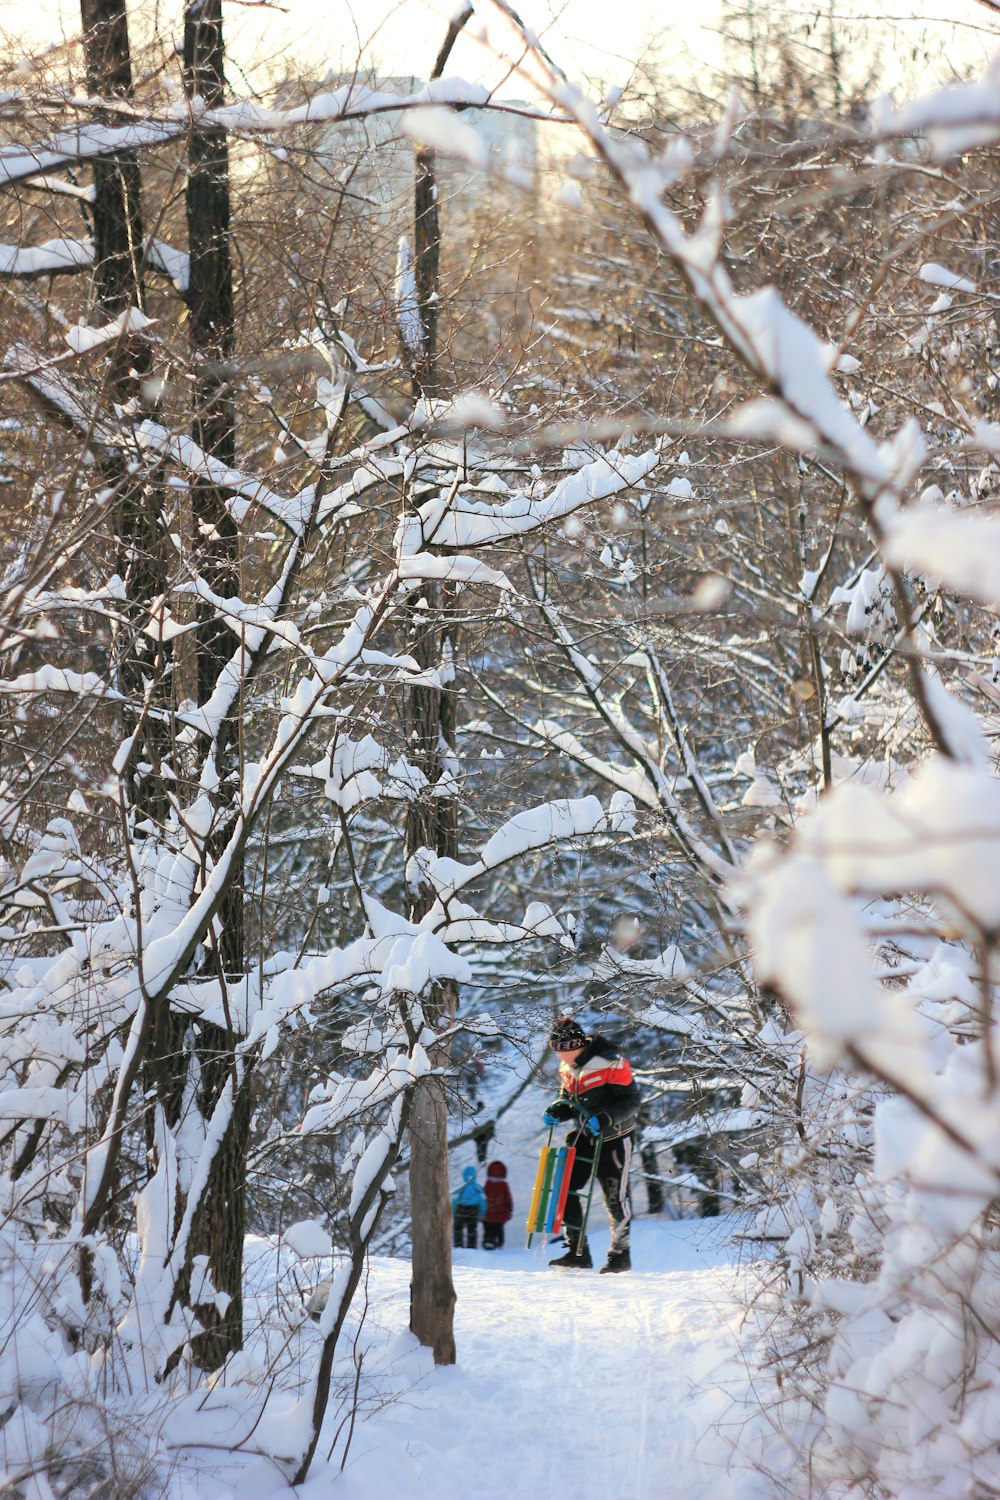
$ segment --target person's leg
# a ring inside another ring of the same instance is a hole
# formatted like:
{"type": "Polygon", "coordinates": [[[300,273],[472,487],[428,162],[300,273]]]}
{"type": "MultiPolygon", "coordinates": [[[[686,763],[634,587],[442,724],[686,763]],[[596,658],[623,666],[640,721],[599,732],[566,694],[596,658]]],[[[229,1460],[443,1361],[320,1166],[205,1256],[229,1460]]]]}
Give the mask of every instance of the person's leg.
{"type": "Polygon", "coordinates": [[[583,1222],[583,1204],[590,1178],[593,1165],[593,1142],[581,1135],[571,1172],[569,1188],[564,1210],[564,1228],[568,1242],[575,1246],[578,1233],[583,1222]]]}
{"type": "Polygon", "coordinates": [[[502,1223],[495,1226],[495,1248],[503,1248],[505,1241],[505,1235],[504,1226],[502,1223]]]}
{"type": "Polygon", "coordinates": [[[564,1211],[563,1230],[568,1249],[566,1254],[549,1263],[557,1267],[572,1265],[589,1268],[592,1263],[586,1236],[580,1243],[580,1231],[583,1224],[583,1201],[586,1195],[593,1165],[593,1143],[581,1134],[581,1139],[576,1142],[577,1152],[571,1172],[569,1188],[564,1211]]]}
{"type": "Polygon", "coordinates": [[[630,1250],[630,1234],[632,1211],[629,1181],[634,1142],[631,1135],[603,1146],[598,1167],[598,1178],[606,1204],[611,1232],[609,1257],[627,1257],[630,1250]]]}

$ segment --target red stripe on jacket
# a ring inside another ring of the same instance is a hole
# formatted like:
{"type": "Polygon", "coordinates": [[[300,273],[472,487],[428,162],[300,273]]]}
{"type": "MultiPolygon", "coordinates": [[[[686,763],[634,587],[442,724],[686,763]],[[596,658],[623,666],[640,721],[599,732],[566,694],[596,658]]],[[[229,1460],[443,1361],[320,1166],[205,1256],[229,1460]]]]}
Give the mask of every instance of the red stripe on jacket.
{"type": "Polygon", "coordinates": [[[599,1086],[608,1084],[626,1086],[632,1083],[632,1069],[627,1059],[620,1056],[609,1064],[607,1058],[603,1057],[593,1059],[602,1066],[591,1067],[586,1063],[578,1076],[568,1063],[560,1063],[560,1081],[563,1088],[567,1093],[577,1096],[599,1086]]]}

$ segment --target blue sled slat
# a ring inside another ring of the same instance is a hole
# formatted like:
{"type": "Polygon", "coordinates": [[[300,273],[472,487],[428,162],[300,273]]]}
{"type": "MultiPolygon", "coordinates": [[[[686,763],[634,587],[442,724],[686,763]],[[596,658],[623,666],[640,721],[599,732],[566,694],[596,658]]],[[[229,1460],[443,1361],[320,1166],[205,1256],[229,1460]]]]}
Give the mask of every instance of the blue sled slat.
{"type": "Polygon", "coordinates": [[[562,1146],[557,1151],[555,1168],[551,1187],[549,1203],[545,1224],[545,1231],[550,1234],[553,1230],[558,1205],[560,1198],[560,1191],[566,1164],[567,1150],[566,1146],[562,1146]]]}

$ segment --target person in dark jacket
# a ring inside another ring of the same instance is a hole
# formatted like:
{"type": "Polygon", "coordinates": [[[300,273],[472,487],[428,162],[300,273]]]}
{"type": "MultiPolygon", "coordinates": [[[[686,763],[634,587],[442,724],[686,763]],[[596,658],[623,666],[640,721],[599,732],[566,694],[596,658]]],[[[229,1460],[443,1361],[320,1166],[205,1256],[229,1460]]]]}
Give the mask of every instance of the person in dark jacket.
{"type": "Polygon", "coordinates": [[[477,1160],[481,1166],[486,1164],[489,1143],[495,1138],[495,1127],[493,1121],[487,1120],[473,1130],[472,1137],[476,1150],[477,1160]]]}
{"type": "Polygon", "coordinates": [[[477,1180],[475,1167],[470,1165],[463,1169],[463,1184],[451,1197],[453,1217],[454,1243],[456,1247],[477,1248],[479,1218],[486,1212],[487,1200],[482,1188],[477,1180]]]}
{"type": "Polygon", "coordinates": [[[605,1199],[611,1230],[610,1252],[601,1273],[630,1271],[630,1229],[632,1213],[629,1176],[641,1097],[628,1060],[604,1037],[586,1033],[580,1023],[566,1015],[555,1024],[549,1038],[550,1047],[559,1056],[561,1092],[544,1113],[544,1123],[550,1126],[573,1119],[577,1124],[567,1135],[567,1144],[577,1147],[563,1219],[568,1252],[548,1264],[555,1269],[591,1269],[592,1263],[588,1242],[579,1235],[583,1220],[582,1191],[586,1190],[597,1155],[596,1178],[605,1199]]]}
{"type": "Polygon", "coordinates": [[[504,1224],[512,1218],[513,1202],[509,1186],[506,1180],[506,1166],[501,1162],[495,1159],[488,1168],[485,1189],[487,1207],[484,1219],[483,1250],[502,1248],[504,1244],[504,1224]]]}

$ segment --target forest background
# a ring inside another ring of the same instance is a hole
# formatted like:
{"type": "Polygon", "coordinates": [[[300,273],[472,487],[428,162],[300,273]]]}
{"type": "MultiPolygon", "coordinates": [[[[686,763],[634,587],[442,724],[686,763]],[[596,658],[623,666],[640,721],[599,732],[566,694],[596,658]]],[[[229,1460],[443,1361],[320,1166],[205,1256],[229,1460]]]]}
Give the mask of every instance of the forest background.
{"type": "Polygon", "coordinates": [[[297,1401],[275,1454],[295,1484],[307,1477],[333,1394],[350,1409],[338,1344],[373,1247],[412,1257],[411,1329],[442,1364],[455,1359],[448,1150],[513,1107],[554,1015],[570,1008],[625,1041],[644,1087],[643,1173],[649,1213],[736,1211],[743,1234],[772,1248],[759,1337],[767,1418],[807,1455],[808,1482],[899,1495],[919,1480],[996,1493],[998,1062],[993,1020],[1000,816],[993,752],[998,720],[995,142],[1000,115],[993,7],[978,5],[953,54],[919,17],[909,104],[885,94],[880,51],[855,46],[835,8],[724,7],[715,72],[629,67],[618,85],[578,87],[553,49],[502,3],[448,17],[413,75],[380,76],[364,58],[327,76],[230,64],[218,0],[194,0],[171,18],[112,0],[84,0],[78,29],[31,54],[10,43],[3,90],[2,788],[2,1443],[14,1493],[42,1475],[55,1493],[95,1492],[135,1411],[225,1381],[265,1436],[272,1393],[297,1401]],[[245,1231],[305,1247],[321,1223],[336,1254],[318,1361],[301,1379],[283,1359],[305,1312],[289,1289],[262,1344],[243,1316],[245,1231]],[[503,69],[502,89],[455,71],[454,50],[469,36],[503,69]]]}

